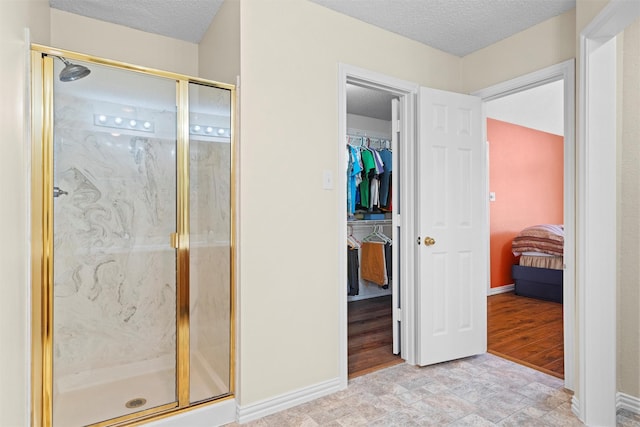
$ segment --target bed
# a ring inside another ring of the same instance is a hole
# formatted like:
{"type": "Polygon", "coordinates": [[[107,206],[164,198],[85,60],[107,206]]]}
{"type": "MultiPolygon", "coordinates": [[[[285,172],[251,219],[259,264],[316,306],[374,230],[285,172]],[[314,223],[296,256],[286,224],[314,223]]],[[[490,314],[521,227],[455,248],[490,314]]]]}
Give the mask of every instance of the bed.
{"type": "Polygon", "coordinates": [[[512,266],[512,277],[514,281],[516,295],[530,297],[562,303],[563,293],[563,262],[564,230],[563,225],[549,224],[540,224],[523,229],[512,241],[512,251],[518,259],[518,263],[512,266]]]}

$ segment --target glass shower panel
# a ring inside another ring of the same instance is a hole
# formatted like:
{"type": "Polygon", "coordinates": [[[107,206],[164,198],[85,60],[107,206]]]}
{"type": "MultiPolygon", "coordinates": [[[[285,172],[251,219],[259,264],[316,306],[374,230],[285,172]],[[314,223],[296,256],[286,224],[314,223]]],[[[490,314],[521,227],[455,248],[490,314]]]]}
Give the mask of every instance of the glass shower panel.
{"type": "Polygon", "coordinates": [[[170,236],[176,229],[176,81],[78,61],[92,70],[88,77],[73,82],[60,82],[57,77],[64,64],[55,59],[53,177],[54,219],[53,382],[54,397],[53,420],[56,426],[86,425],[138,412],[176,406],[176,251],[170,244],[170,236]]]}
{"type": "Polygon", "coordinates": [[[232,218],[231,205],[231,96],[229,90],[191,83],[189,87],[190,175],[190,374],[190,401],[195,402],[230,393],[231,357],[231,225],[232,218]]]}

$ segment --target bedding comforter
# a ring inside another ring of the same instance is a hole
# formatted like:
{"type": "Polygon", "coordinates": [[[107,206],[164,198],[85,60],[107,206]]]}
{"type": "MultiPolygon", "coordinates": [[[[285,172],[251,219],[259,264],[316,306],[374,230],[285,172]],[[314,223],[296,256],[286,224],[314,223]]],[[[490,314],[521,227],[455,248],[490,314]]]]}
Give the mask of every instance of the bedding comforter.
{"type": "Polygon", "coordinates": [[[564,236],[564,229],[563,225],[547,224],[540,224],[523,229],[513,240],[512,245],[512,251],[516,257],[526,252],[537,252],[557,256],[563,256],[564,236]]]}

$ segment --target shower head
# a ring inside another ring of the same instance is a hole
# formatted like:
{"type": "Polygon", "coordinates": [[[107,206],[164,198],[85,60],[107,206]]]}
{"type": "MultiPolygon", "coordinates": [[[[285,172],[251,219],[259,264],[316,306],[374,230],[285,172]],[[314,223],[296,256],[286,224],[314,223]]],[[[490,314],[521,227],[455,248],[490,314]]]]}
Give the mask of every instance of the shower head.
{"type": "Polygon", "coordinates": [[[65,68],[60,72],[59,77],[60,81],[64,82],[68,82],[73,81],[80,79],[89,75],[91,71],[87,67],[80,65],[71,63],[63,57],[57,57],[65,64],[65,68]]]}

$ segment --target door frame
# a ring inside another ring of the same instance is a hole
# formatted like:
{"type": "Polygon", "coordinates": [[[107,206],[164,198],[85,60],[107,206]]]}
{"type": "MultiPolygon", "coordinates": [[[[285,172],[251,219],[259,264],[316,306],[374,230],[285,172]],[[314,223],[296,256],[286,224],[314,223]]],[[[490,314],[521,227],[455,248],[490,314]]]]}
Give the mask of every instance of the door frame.
{"type": "Polygon", "coordinates": [[[600,12],[580,33],[580,68],[578,133],[579,137],[577,218],[579,227],[577,269],[581,287],[578,297],[578,336],[579,350],[578,372],[580,383],[572,402],[572,410],[586,425],[614,425],[616,421],[616,399],[617,331],[616,312],[617,206],[616,194],[617,178],[617,158],[615,142],[617,138],[616,94],[617,90],[617,49],[616,44],[607,46],[605,52],[597,50],[613,39],[640,16],[640,1],[611,0],[600,12]],[[612,107],[612,114],[598,114],[598,106],[612,107]]]}
{"type": "MultiPolygon", "coordinates": [[[[346,242],[347,236],[346,174],[341,172],[347,170],[345,155],[345,141],[344,137],[347,133],[346,117],[347,83],[354,83],[364,87],[383,91],[398,96],[401,113],[400,128],[404,148],[398,157],[399,165],[393,169],[400,172],[397,178],[404,195],[414,194],[414,183],[412,179],[414,173],[413,154],[415,146],[415,133],[416,101],[419,85],[376,72],[345,64],[340,63],[338,81],[338,133],[337,137],[338,169],[337,189],[338,205],[338,242],[346,242]]],[[[399,284],[401,310],[399,316],[402,326],[400,336],[400,355],[409,364],[415,364],[413,309],[414,281],[412,241],[413,231],[413,208],[410,197],[404,196],[393,215],[393,227],[400,227],[400,251],[403,260],[398,267],[399,274],[402,279],[399,284]]],[[[341,388],[347,387],[348,377],[348,300],[345,285],[347,281],[347,251],[346,244],[338,244],[338,288],[339,313],[338,317],[339,339],[339,376],[341,388]]]]}
{"type": "MultiPolygon", "coordinates": [[[[483,118],[484,136],[486,141],[486,111],[484,102],[497,99],[560,80],[564,80],[564,179],[563,212],[565,229],[563,287],[564,371],[565,389],[574,390],[575,366],[575,319],[576,233],[575,215],[576,210],[575,155],[575,69],[574,60],[572,59],[472,93],[472,95],[479,96],[483,102],[483,118]]],[[[487,186],[489,178],[487,168],[487,176],[482,178],[487,179],[487,186]]],[[[489,217],[489,205],[487,205],[487,217],[489,217]]],[[[490,288],[490,279],[487,284],[490,288]]]]}

